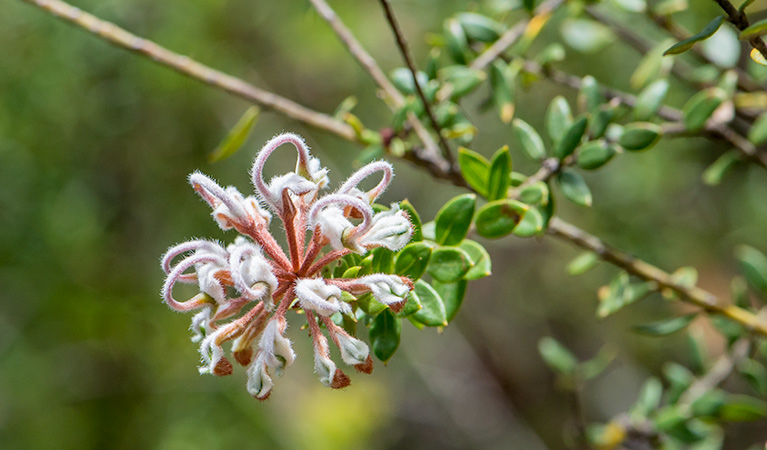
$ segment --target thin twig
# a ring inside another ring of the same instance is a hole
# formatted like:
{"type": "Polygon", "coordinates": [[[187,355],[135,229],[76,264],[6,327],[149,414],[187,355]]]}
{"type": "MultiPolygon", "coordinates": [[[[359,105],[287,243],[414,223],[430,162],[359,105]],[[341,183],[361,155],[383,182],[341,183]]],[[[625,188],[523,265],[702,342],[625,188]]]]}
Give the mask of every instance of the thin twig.
{"type": "Polygon", "coordinates": [[[402,56],[411,73],[416,91],[423,105],[424,110],[431,122],[433,128],[437,135],[438,139],[444,157],[452,166],[454,163],[454,158],[449,145],[442,134],[442,130],[431,107],[430,103],[427,99],[420,85],[417,75],[417,69],[411,55],[405,38],[400,28],[390,4],[388,0],[380,0],[381,4],[390,27],[395,37],[396,42],[402,56]]]}
{"type": "Polygon", "coordinates": [[[603,260],[623,269],[631,275],[644,280],[656,282],[658,289],[668,289],[676,293],[682,300],[696,305],[708,311],[731,319],[760,334],[767,336],[767,324],[756,315],[746,310],[719,300],[715,295],[696,286],[688,287],[674,280],[670,274],[642,260],[613,248],[596,237],[560,219],[555,217],[550,220],[548,230],[549,234],[565,240],[582,248],[593,252],[603,260]]]}
{"type": "MultiPolygon", "coordinates": [[[[338,16],[328,3],[323,0],[309,0],[317,12],[331,27],[350,53],[362,66],[375,82],[384,92],[391,102],[390,107],[394,110],[405,106],[405,100],[403,96],[389,80],[375,60],[362,46],[338,16]]],[[[413,113],[408,113],[408,122],[424,145],[426,151],[420,157],[428,159],[430,164],[440,167],[441,171],[448,173],[452,172],[452,165],[441,157],[439,148],[429,132],[413,113]]]]}
{"type": "Polygon", "coordinates": [[[679,402],[683,404],[691,404],[702,395],[723,383],[732,373],[740,362],[747,357],[751,344],[749,338],[742,338],[733,343],[729,351],[722,354],[706,373],[695,381],[681,394],[679,402]]]}
{"type": "MultiPolygon", "coordinates": [[[[745,13],[740,11],[728,0],[714,0],[725,12],[728,16],[728,21],[732,23],[738,30],[742,31],[750,25],[748,18],[745,13]]],[[[750,45],[759,51],[766,60],[767,58],[767,44],[758,36],[749,40],[750,45]]]]}
{"type": "MultiPolygon", "coordinates": [[[[758,151],[753,144],[725,124],[709,121],[702,130],[694,133],[688,131],[682,122],[683,116],[682,111],[675,108],[664,105],[657,111],[658,117],[679,124],[667,130],[674,130],[674,134],[707,135],[727,141],[735,147],[744,157],[767,170],[767,154],[758,151]]],[[[543,67],[534,61],[525,60],[523,67],[525,71],[544,76],[556,83],[576,90],[581,88],[583,82],[581,78],[550,67],[543,67]]],[[[616,99],[626,106],[633,108],[637,103],[636,96],[611,88],[602,87],[601,92],[608,100],[616,99]]]]}
{"type": "Polygon", "coordinates": [[[247,101],[275,110],[293,119],[300,121],[316,128],[330,132],[350,141],[357,141],[356,135],[352,127],[325,114],[311,110],[288,99],[258,88],[251,84],[193,60],[188,57],[169,50],[151,41],[137,36],[111,23],[100,19],[60,0],[21,0],[38,7],[67,22],[93,34],[116,46],[136,53],[187,76],[232,94],[247,101]]]}
{"type": "MultiPolygon", "coordinates": [[[[666,31],[678,41],[689,38],[692,34],[683,27],[666,16],[659,15],[654,12],[652,8],[647,8],[647,16],[659,27],[666,31]]],[[[737,74],[738,80],[738,87],[743,90],[750,92],[760,91],[763,89],[753,79],[748,73],[739,67],[736,66],[731,69],[737,74]]],[[[699,46],[693,46],[689,51],[696,56],[699,61],[705,64],[709,64],[715,66],[720,72],[730,69],[721,66],[710,58],[706,54],[699,46]]]]}

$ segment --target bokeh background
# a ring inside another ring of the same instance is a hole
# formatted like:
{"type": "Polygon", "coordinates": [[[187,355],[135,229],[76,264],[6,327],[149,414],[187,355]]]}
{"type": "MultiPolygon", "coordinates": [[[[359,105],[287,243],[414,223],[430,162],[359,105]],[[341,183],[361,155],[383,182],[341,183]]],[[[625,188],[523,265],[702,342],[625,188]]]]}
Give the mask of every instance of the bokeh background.
{"type": "MultiPolygon", "coordinates": [[[[210,165],[205,159],[249,105],[70,27],[21,1],[7,1],[0,8],[0,445],[4,449],[222,449],[226,448],[321,449],[566,448],[561,434],[569,425],[570,402],[536,351],[540,337],[553,335],[585,359],[607,344],[618,356],[605,374],[584,387],[588,420],[605,420],[630,407],[644,378],[660,374],[664,361],[688,359],[685,335],[656,339],[634,335],[630,326],[686,310],[654,297],[602,321],[595,318],[596,290],[617,272],[603,265],[577,279],[566,274],[565,265],[578,251],[554,238],[483,241],[493,256],[494,276],[471,284],[461,313],[443,332],[416,330],[405,322],[401,348],[387,366],[379,363],[371,376],[356,375],[350,388],[335,392],[322,387],[312,372],[311,349],[296,324],[291,330],[300,360],[279,379],[271,399],[261,404],[247,395],[243,369],[224,379],[198,375],[196,346],[189,341],[188,316],[173,313],[160,302],[160,256],[170,245],[194,237],[234,238],[217,229],[207,209],[186,183],[186,175],[197,169],[248,192],[248,170],[255,152],[268,138],[284,130],[303,134],[338,184],[352,168],[360,148],[271,112],[263,112],[245,148],[229,159],[210,165]]],[[[561,216],[666,269],[696,265],[702,286],[725,297],[735,268],[731,248],[740,242],[767,250],[767,172],[743,165],[715,189],[700,182],[701,172],[727,148],[708,139],[667,139],[648,153],[623,155],[598,172],[586,174],[596,203],[588,210],[561,203],[561,216]]],[[[373,84],[306,2],[178,0],[78,0],[76,5],[139,35],[318,110],[330,112],[349,94],[358,97],[357,115],[372,129],[388,126],[389,115],[373,84]]],[[[392,3],[422,65],[427,33],[439,33],[444,19],[465,8],[486,12],[505,9],[515,1],[457,2],[399,0],[392,3]]],[[[402,65],[377,2],[342,0],[332,4],[386,71],[402,65]]],[[[624,89],[641,55],[617,41],[592,54],[567,49],[569,57],[560,67],[579,75],[592,74],[602,83],[624,89]]],[[[409,198],[427,221],[459,189],[432,179],[404,161],[394,161],[397,176],[384,201],[409,198]]],[[[486,155],[509,143],[517,171],[531,173],[535,168],[522,157],[510,127],[501,125],[493,111],[479,109],[487,93],[480,91],[465,102],[466,111],[481,131],[471,148],[486,155]]],[[[538,127],[549,100],[558,93],[574,101],[574,93],[542,80],[520,94],[516,114],[538,127]]],[[[728,427],[727,448],[740,449],[767,439],[764,423],[728,427]]],[[[714,2],[692,2],[691,10],[679,16],[684,24],[700,28],[717,13],[714,2]]],[[[722,339],[701,320],[692,329],[707,340],[713,357],[723,349],[722,339]]],[[[693,91],[673,83],[670,103],[680,106],[693,91]]],[[[540,37],[543,43],[561,40],[556,17],[540,37]]],[[[648,37],[662,36],[651,25],[634,23],[648,37]]],[[[524,16],[513,12],[502,17],[508,25],[524,16]]]]}

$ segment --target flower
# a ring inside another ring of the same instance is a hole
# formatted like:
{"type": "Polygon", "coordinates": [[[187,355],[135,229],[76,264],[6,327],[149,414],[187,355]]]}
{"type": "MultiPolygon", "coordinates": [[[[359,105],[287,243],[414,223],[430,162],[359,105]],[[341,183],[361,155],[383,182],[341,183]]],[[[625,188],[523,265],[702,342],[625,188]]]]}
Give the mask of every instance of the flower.
{"type": "Polygon", "coordinates": [[[408,215],[394,203],[389,210],[374,212],[373,203],[384,191],[394,177],[391,165],[382,161],[370,163],[353,174],[334,192],[321,197],[320,192],[329,185],[328,170],[313,156],[300,136],[287,132],[268,141],[255,158],[251,174],[256,194],[244,197],[234,186],[223,187],[199,171],[189,175],[189,184],[212,207],[212,216],[223,231],[235,229],[239,234],[228,246],[206,239],[196,239],[171,247],[162,258],[161,265],[167,276],[162,289],[162,298],[171,309],[182,312],[197,311],[191,320],[192,340],[199,343],[201,359],[200,372],[222,376],[231,374],[234,368],[226,356],[224,345],[231,341],[231,353],[237,363],[247,367],[247,391],[260,401],[268,398],[274,386],[272,375],[280,375],[296,358],[291,341],[287,336],[287,313],[294,308],[303,310],[313,345],[315,369],[322,383],[333,388],[343,388],[351,382],[331,358],[326,332],[340,351],[341,359],[361,372],[370,373],[373,367],[368,345],[350,334],[333,320],[342,314],[354,320],[355,296],[370,293],[395,311],[401,308],[413,286],[411,279],[389,274],[367,274],[358,278],[327,278],[328,266],[353,253],[363,255],[377,246],[399,251],[411,239],[412,227],[408,215]],[[291,144],[297,151],[296,170],[264,181],[263,171],[268,157],[285,144],[291,144]],[[185,301],[178,301],[172,296],[176,283],[196,284],[200,293],[185,301]],[[285,252],[268,228],[273,216],[281,221],[288,248],[285,252]],[[382,178],[375,187],[367,191],[358,188],[364,180],[378,173],[382,178]]]}

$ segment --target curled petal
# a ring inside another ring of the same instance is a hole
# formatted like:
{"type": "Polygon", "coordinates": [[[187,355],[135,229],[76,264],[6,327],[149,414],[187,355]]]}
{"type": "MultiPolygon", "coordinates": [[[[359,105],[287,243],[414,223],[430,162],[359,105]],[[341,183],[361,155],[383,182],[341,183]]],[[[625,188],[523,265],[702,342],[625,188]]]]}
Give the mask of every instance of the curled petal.
{"type": "Polygon", "coordinates": [[[242,195],[239,199],[233,194],[240,194],[236,189],[232,187],[225,189],[218,185],[214,180],[198,171],[196,171],[189,176],[189,182],[202,198],[215,210],[222,204],[227,208],[228,214],[239,220],[246,218],[246,212],[241,203],[242,195]]]}
{"type": "Polygon", "coordinates": [[[342,291],[336,286],[326,284],[323,279],[317,278],[312,279],[301,279],[296,283],[295,292],[303,309],[314,311],[323,316],[328,316],[338,312],[345,314],[351,313],[351,308],[349,304],[341,300],[342,291]]]}
{"type": "Polygon", "coordinates": [[[226,266],[221,264],[199,264],[197,267],[197,274],[199,287],[200,291],[212,297],[218,304],[222,304],[226,302],[226,289],[218,277],[219,272],[227,270],[226,266]]]}
{"type": "MultiPolygon", "coordinates": [[[[172,267],[171,263],[173,259],[178,256],[187,253],[194,253],[200,255],[207,254],[213,256],[218,256],[222,258],[226,258],[227,252],[222,246],[215,242],[204,240],[191,240],[171,247],[163,256],[161,262],[163,271],[167,274],[171,273],[172,267]]],[[[179,281],[187,281],[196,280],[196,276],[191,274],[183,274],[179,276],[179,281]]]]}
{"type": "Polygon", "coordinates": [[[399,250],[405,246],[411,239],[413,230],[413,226],[406,212],[399,209],[398,205],[393,204],[391,210],[380,212],[373,217],[372,225],[359,236],[355,238],[358,244],[366,248],[372,248],[382,246],[395,251],[399,250]]]}
{"type": "Polygon", "coordinates": [[[337,193],[342,194],[348,194],[362,198],[366,200],[368,204],[372,204],[375,200],[389,185],[393,176],[392,165],[384,161],[377,161],[365,165],[349,177],[338,190],[337,193]],[[374,188],[367,192],[360,191],[357,187],[363,180],[377,172],[383,172],[383,176],[380,182],[374,188]]]}
{"type": "Polygon", "coordinates": [[[250,300],[257,300],[262,299],[271,303],[271,294],[277,287],[278,281],[272,271],[272,267],[263,255],[259,246],[238,238],[234,245],[230,247],[229,263],[232,279],[236,288],[242,295],[250,300]]]}
{"type": "Polygon", "coordinates": [[[342,360],[347,364],[355,366],[361,364],[365,364],[369,356],[369,348],[366,343],[345,333],[337,333],[336,337],[338,341],[338,345],[341,353],[342,360]]]}
{"type": "Polygon", "coordinates": [[[412,288],[412,283],[409,283],[409,280],[395,275],[381,274],[375,274],[358,278],[355,282],[366,285],[375,298],[380,302],[387,305],[403,304],[406,299],[408,294],[412,288]]]}
{"type": "Polygon", "coordinates": [[[271,319],[264,329],[262,335],[259,345],[260,351],[260,355],[269,368],[274,368],[277,374],[280,374],[283,368],[292,365],[295,359],[295,355],[290,340],[284,337],[284,330],[287,324],[284,317],[271,319]]]}
{"type": "Polygon", "coordinates": [[[207,304],[204,308],[192,317],[190,328],[193,333],[192,342],[199,342],[211,331],[211,324],[212,306],[207,304]]]}
{"type": "Polygon", "coordinates": [[[294,194],[301,195],[318,190],[328,184],[327,169],[322,168],[319,161],[311,156],[303,138],[293,133],[284,133],[273,138],[265,144],[254,161],[252,172],[252,180],[257,191],[264,200],[272,209],[281,214],[284,209],[282,202],[282,192],[286,189],[290,189],[294,194]],[[265,162],[274,150],[286,143],[292,144],[296,149],[298,153],[297,167],[295,173],[273,178],[268,185],[264,182],[263,173],[265,162]]]}
{"type": "Polygon", "coordinates": [[[268,398],[273,387],[273,383],[268,371],[267,365],[260,352],[249,368],[247,374],[248,372],[247,390],[252,396],[260,400],[264,400],[268,398]]]}
{"type": "Polygon", "coordinates": [[[359,253],[366,252],[356,241],[356,237],[369,228],[373,220],[373,210],[367,203],[350,195],[342,194],[332,194],[323,197],[315,203],[309,213],[309,220],[313,227],[319,226],[321,234],[328,239],[335,250],[346,248],[359,253]],[[354,209],[362,215],[362,222],[355,227],[346,217],[340,207],[349,207],[354,209]]]}
{"type": "MultiPolygon", "coordinates": [[[[219,257],[206,254],[202,255],[192,255],[179,262],[168,275],[162,289],[162,297],[168,306],[177,311],[188,311],[202,307],[206,304],[195,297],[196,301],[179,302],[174,299],[172,295],[172,291],[175,284],[186,270],[196,265],[198,276],[198,281],[202,278],[206,278],[200,276],[200,267],[213,266],[218,267],[222,264],[226,264],[226,261],[219,257]]],[[[206,281],[200,281],[201,285],[209,283],[207,279],[206,281]]]]}

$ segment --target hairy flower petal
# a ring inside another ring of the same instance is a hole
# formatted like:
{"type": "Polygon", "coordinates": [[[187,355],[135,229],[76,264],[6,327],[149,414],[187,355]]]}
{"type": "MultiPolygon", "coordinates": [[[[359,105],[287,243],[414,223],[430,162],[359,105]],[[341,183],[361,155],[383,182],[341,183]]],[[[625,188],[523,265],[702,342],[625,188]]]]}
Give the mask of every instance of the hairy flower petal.
{"type": "Polygon", "coordinates": [[[347,314],[351,312],[351,308],[348,303],[341,301],[342,291],[338,287],[326,284],[324,280],[319,278],[312,279],[300,279],[296,284],[295,292],[302,308],[314,311],[323,316],[329,316],[337,312],[347,314]]]}

